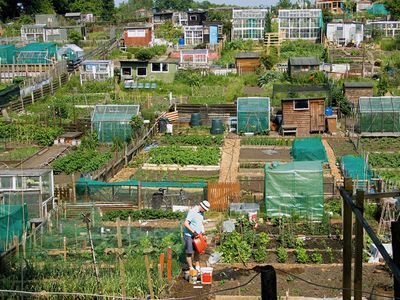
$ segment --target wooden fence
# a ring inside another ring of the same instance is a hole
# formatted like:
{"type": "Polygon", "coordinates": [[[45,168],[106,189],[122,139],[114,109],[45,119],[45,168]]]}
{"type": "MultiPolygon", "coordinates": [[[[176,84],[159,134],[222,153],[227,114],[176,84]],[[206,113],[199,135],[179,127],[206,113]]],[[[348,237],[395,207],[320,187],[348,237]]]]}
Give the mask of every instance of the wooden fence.
{"type": "Polygon", "coordinates": [[[208,185],[208,200],[210,203],[212,210],[219,211],[225,211],[228,209],[229,203],[238,203],[240,200],[240,182],[230,183],[213,183],[209,182],[208,185]]]}

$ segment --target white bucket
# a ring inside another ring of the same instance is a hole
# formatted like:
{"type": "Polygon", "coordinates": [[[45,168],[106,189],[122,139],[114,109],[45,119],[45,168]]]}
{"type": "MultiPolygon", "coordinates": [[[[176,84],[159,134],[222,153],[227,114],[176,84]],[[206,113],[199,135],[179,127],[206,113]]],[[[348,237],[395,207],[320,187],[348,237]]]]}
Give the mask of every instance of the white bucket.
{"type": "Polygon", "coordinates": [[[212,276],[213,268],[211,267],[202,267],[201,270],[201,283],[204,284],[212,284],[212,276]]]}

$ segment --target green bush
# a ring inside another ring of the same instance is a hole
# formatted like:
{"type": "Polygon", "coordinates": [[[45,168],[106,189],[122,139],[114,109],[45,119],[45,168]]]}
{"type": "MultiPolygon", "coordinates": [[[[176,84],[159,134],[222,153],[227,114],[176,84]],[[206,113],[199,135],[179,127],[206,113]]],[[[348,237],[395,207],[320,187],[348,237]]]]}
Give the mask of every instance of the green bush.
{"type": "Polygon", "coordinates": [[[246,241],[242,239],[241,235],[236,231],[234,231],[225,235],[224,234],[221,244],[217,250],[223,254],[223,261],[227,263],[240,262],[247,262],[251,258],[252,250],[250,245],[246,241]]]}
{"type": "Polygon", "coordinates": [[[108,211],[103,215],[102,219],[105,221],[114,221],[118,218],[121,220],[127,220],[130,216],[132,221],[141,220],[163,219],[174,220],[180,220],[184,219],[186,214],[182,212],[174,212],[166,210],[148,209],[144,209],[140,210],[122,210],[108,211]]]}
{"type": "Polygon", "coordinates": [[[316,252],[312,253],[310,258],[312,262],[318,264],[322,264],[323,262],[323,258],[321,254],[316,252]]]}
{"type": "Polygon", "coordinates": [[[287,250],[283,247],[279,247],[277,250],[277,261],[280,263],[286,263],[288,258],[288,255],[287,250]]]}

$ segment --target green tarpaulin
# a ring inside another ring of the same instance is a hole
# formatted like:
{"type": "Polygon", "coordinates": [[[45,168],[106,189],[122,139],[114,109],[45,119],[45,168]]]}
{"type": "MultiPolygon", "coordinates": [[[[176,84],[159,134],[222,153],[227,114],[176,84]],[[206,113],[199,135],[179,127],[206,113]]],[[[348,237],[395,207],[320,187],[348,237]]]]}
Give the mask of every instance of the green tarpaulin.
{"type": "Polygon", "coordinates": [[[10,205],[6,204],[4,205],[0,205],[0,253],[5,251],[12,242],[14,236],[16,236],[21,240],[22,235],[23,231],[26,227],[28,219],[28,213],[26,205],[10,205]]]}
{"type": "Polygon", "coordinates": [[[306,138],[302,139],[295,139],[291,150],[291,154],[295,162],[296,161],[318,161],[327,162],[327,157],[325,149],[322,143],[321,138],[306,138]]]}

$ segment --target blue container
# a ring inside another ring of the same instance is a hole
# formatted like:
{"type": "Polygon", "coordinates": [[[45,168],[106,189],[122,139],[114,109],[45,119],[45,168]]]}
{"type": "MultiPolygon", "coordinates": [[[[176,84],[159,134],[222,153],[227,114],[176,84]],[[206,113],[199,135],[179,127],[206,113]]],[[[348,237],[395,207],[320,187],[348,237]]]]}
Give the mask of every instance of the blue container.
{"type": "Polygon", "coordinates": [[[325,110],[325,115],[328,116],[332,116],[333,114],[333,112],[332,107],[326,107],[325,110]]]}
{"type": "Polygon", "coordinates": [[[185,41],[184,38],[179,38],[179,42],[178,40],[179,46],[184,46],[185,45],[185,41]]]}
{"type": "Polygon", "coordinates": [[[283,117],[281,114],[277,114],[275,117],[275,121],[274,119],[275,124],[278,124],[276,125],[281,126],[283,117]]]}

